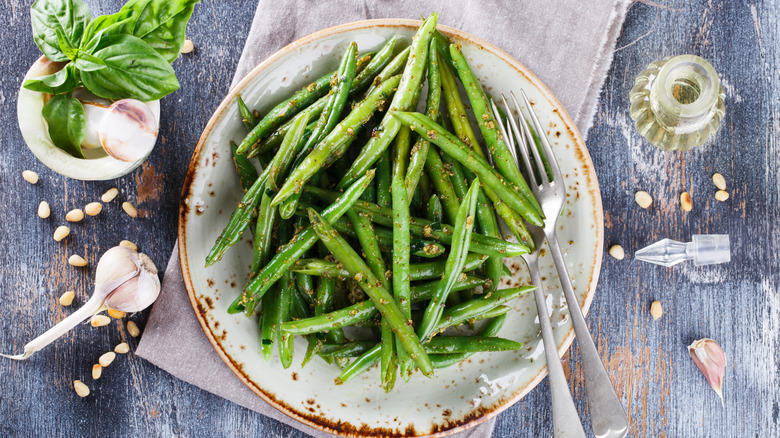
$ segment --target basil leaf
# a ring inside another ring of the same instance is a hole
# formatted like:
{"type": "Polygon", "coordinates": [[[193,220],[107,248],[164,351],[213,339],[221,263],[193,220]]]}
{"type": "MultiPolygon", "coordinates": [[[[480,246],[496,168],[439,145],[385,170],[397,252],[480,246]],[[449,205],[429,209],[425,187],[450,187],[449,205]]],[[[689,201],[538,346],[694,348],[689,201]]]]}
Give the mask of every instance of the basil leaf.
{"type": "Polygon", "coordinates": [[[87,25],[79,48],[83,52],[92,53],[97,47],[102,37],[113,35],[122,34],[131,19],[132,11],[120,11],[114,14],[98,16],[87,25]]]}
{"type": "Polygon", "coordinates": [[[72,63],[67,65],[62,69],[54,74],[48,75],[33,79],[30,79],[24,82],[24,87],[31,90],[55,95],[68,93],[72,91],[78,86],[80,82],[78,69],[72,63]]]}
{"type": "Polygon", "coordinates": [[[105,62],[95,56],[85,52],[79,51],[78,56],[74,62],[76,67],[82,72],[92,71],[101,69],[106,67],[105,62]]]}
{"type": "Polygon", "coordinates": [[[56,95],[44,105],[42,114],[48,125],[48,131],[51,139],[54,145],[77,158],[85,158],[80,146],[85,137],[86,131],[85,113],[81,102],[77,99],[69,95],[56,95]]]}
{"type": "Polygon", "coordinates": [[[186,27],[195,6],[201,0],[129,0],[119,12],[132,11],[132,18],[125,26],[125,33],[141,38],[165,58],[169,62],[173,62],[178,56],[185,38],[186,27]]]}
{"type": "Polygon", "coordinates": [[[92,14],[86,5],[80,0],[37,0],[31,7],[31,21],[34,40],[42,52],[51,61],[65,61],[69,59],[61,50],[57,35],[57,30],[61,31],[68,42],[68,47],[78,47],[87,24],[92,18],[92,14]]]}
{"type": "Polygon", "coordinates": [[[163,57],[142,40],[136,37],[128,35],[112,35],[102,39],[97,51],[93,55],[105,64],[104,68],[92,71],[82,71],[81,80],[87,89],[98,96],[110,99],[134,98],[143,101],[157,100],[179,88],[179,83],[171,66],[163,57]]]}

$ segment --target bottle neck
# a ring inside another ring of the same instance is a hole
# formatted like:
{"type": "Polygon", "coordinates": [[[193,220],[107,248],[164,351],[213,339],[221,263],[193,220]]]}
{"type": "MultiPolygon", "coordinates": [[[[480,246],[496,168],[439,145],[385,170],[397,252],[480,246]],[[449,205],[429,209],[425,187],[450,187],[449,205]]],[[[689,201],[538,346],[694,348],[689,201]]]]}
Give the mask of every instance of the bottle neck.
{"type": "Polygon", "coordinates": [[[720,81],[714,69],[706,60],[694,55],[682,55],[668,59],[660,69],[650,88],[650,104],[657,120],[668,129],[678,134],[692,133],[706,126],[713,116],[713,110],[717,104],[720,90],[720,81]]]}

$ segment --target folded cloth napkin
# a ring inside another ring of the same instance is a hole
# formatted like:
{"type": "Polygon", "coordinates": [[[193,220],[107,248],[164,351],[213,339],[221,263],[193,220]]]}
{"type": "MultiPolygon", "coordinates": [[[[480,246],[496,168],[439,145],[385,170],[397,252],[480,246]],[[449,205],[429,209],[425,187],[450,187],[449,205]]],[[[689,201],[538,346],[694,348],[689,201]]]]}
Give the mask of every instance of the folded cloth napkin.
{"type": "MultiPolygon", "coordinates": [[[[233,81],[233,86],[259,63],[281,47],[315,31],[346,22],[378,18],[421,18],[436,9],[439,13],[439,23],[460,29],[495,44],[531,69],[556,95],[583,134],[590,128],[600,90],[611,62],[615,44],[628,7],[624,0],[557,1],[541,0],[512,1],[452,0],[435,4],[421,0],[348,1],[260,0],[233,81]]],[[[297,422],[278,411],[248,389],[224,364],[206,338],[193,312],[181,311],[190,307],[176,245],[164,275],[162,293],[153,308],[136,353],[180,379],[260,413],[293,426],[315,437],[326,437],[330,435],[297,422]]],[[[456,435],[460,437],[489,437],[493,431],[494,419],[456,435]]]]}

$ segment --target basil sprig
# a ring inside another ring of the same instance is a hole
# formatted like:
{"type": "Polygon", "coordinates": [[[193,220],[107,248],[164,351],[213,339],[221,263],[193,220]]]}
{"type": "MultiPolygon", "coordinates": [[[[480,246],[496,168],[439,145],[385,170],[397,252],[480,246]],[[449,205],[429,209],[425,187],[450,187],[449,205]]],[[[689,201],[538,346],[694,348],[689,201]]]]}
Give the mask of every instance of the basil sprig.
{"type": "Polygon", "coordinates": [[[80,0],[36,0],[31,7],[31,20],[34,39],[43,54],[52,61],[69,62],[67,66],[56,73],[25,81],[24,88],[56,95],[44,107],[43,114],[49,126],[49,133],[55,145],[74,156],[83,158],[80,144],[84,137],[85,123],[83,107],[70,93],[81,85],[95,95],[114,100],[130,98],[146,101],[159,99],[178,89],[180,85],[170,64],[176,59],[184,42],[186,27],[195,6],[201,0],[130,0],[115,14],[93,17],[88,7],[80,0]]]}

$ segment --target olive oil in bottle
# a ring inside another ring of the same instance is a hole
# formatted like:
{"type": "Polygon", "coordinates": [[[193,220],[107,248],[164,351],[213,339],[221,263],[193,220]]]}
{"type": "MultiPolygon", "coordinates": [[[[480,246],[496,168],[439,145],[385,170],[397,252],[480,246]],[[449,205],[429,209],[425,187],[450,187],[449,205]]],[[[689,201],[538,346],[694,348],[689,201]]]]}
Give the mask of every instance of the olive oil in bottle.
{"type": "Polygon", "coordinates": [[[685,151],[701,145],[716,132],[725,113],[724,94],[718,75],[710,63],[696,55],[682,55],[665,58],[651,63],[636,79],[630,94],[630,114],[638,131],[652,144],[666,151],[685,151]]]}

